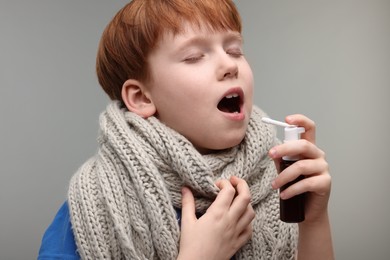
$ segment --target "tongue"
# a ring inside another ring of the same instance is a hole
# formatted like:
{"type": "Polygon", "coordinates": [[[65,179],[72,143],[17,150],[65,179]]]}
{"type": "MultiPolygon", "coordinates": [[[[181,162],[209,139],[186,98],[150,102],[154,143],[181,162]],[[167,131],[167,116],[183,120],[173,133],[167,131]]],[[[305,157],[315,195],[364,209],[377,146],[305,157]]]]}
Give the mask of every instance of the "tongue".
{"type": "Polygon", "coordinates": [[[220,111],[227,113],[231,113],[233,111],[228,111],[230,110],[226,107],[222,107],[224,108],[219,108],[220,111]]]}

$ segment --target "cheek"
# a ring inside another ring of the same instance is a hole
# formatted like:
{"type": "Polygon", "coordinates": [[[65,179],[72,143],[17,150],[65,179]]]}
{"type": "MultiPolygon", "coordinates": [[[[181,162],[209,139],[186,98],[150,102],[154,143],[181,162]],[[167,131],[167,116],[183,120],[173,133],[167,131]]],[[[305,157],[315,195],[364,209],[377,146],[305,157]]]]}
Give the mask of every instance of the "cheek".
{"type": "Polygon", "coordinates": [[[248,65],[247,61],[243,67],[242,72],[243,73],[245,78],[248,83],[251,83],[252,88],[253,87],[254,77],[253,78],[253,73],[249,64],[248,65]]]}
{"type": "Polygon", "coordinates": [[[247,88],[247,93],[250,97],[251,98],[253,97],[254,87],[254,81],[253,74],[250,68],[247,69],[249,70],[244,71],[244,77],[246,82],[247,88]]]}
{"type": "Polygon", "coordinates": [[[160,85],[161,88],[157,91],[153,92],[153,101],[157,111],[157,116],[159,120],[171,127],[176,129],[181,120],[188,112],[191,102],[190,95],[182,91],[179,91],[175,86],[171,85],[173,87],[164,87],[160,85]]]}

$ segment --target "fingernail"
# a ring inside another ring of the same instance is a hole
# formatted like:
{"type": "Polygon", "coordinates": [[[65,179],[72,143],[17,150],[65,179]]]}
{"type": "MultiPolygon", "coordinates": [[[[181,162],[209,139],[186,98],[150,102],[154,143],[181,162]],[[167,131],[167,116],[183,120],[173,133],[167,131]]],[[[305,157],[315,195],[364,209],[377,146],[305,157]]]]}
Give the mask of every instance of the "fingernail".
{"type": "Polygon", "coordinates": [[[277,189],[275,188],[276,182],[275,181],[272,181],[271,184],[272,189],[277,189]]]}
{"type": "Polygon", "coordinates": [[[269,154],[271,158],[275,158],[276,156],[276,150],[277,149],[273,148],[269,151],[269,154]]]}

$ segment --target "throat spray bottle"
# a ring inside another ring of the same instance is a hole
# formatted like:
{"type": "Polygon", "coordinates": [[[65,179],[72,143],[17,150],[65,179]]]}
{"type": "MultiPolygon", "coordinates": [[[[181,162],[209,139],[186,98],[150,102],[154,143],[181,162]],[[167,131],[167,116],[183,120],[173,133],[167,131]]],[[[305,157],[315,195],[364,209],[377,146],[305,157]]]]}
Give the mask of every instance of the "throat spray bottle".
{"type": "MultiPolygon", "coordinates": [[[[303,193],[286,200],[280,199],[280,219],[285,222],[290,223],[298,223],[304,221],[305,215],[304,209],[305,201],[305,194],[303,193]]],[[[284,127],[284,142],[288,142],[300,139],[300,134],[305,132],[304,128],[278,121],[267,118],[262,118],[263,122],[272,124],[284,127]]],[[[280,171],[282,171],[300,159],[299,157],[287,156],[283,156],[280,165],[280,171]]],[[[301,174],[299,177],[292,181],[284,185],[280,188],[280,192],[284,190],[295,183],[303,179],[305,177],[301,174]]]]}

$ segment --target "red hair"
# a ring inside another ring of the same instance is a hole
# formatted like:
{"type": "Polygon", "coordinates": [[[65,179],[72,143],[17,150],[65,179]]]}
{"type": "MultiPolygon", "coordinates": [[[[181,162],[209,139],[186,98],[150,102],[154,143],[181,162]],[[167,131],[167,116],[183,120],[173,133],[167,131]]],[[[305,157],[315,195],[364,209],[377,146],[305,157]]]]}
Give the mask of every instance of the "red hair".
{"type": "Polygon", "coordinates": [[[147,60],[149,54],[165,32],[172,32],[176,34],[181,32],[183,21],[187,21],[195,26],[207,25],[211,30],[229,30],[241,32],[241,19],[234,3],[230,0],[133,0],[121,9],[118,12],[104,30],[99,45],[96,62],[96,68],[98,80],[101,86],[111,99],[118,100],[122,100],[121,95],[122,86],[127,79],[134,79],[146,82],[149,78],[149,68],[147,60]]]}

